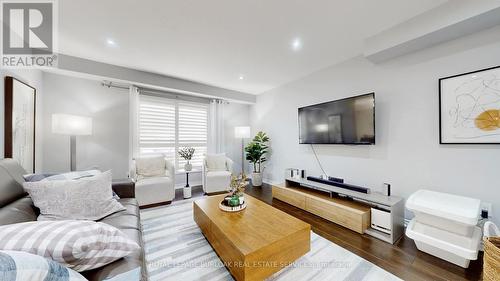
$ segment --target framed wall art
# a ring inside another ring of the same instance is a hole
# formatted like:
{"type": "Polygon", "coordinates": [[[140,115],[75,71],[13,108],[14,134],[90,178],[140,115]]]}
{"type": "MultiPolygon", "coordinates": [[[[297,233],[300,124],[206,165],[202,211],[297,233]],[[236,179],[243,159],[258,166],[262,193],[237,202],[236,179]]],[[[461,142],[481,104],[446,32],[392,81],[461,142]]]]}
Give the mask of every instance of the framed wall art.
{"type": "Polygon", "coordinates": [[[28,172],[35,172],[35,119],[36,89],[12,77],[7,76],[5,80],[5,135],[4,150],[5,158],[12,158],[19,162],[22,167],[28,172]]]}
{"type": "Polygon", "coordinates": [[[500,144],[500,66],[490,68],[443,78],[439,79],[440,139],[440,144],[500,144]]]}

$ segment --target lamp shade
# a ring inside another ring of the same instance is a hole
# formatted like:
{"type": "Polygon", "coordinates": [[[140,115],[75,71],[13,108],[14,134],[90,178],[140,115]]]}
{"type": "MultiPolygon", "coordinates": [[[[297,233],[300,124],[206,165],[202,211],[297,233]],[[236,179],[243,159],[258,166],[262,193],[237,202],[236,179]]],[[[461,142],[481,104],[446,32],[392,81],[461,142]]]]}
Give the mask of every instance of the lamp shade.
{"type": "Polygon", "coordinates": [[[250,138],[250,127],[246,126],[238,126],[240,127],[235,127],[235,138],[250,138]]]}
{"type": "Polygon", "coordinates": [[[88,117],[74,115],[64,114],[52,114],[52,132],[56,134],[71,135],[92,135],[92,118],[88,117]]]}

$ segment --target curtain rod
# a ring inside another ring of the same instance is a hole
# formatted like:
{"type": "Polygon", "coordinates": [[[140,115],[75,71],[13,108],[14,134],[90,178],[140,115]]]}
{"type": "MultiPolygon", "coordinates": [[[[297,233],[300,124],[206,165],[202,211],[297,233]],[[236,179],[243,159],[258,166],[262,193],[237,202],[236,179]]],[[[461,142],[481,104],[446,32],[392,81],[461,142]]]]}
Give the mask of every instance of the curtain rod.
{"type": "MultiPolygon", "coordinates": [[[[155,96],[170,96],[171,98],[182,99],[194,100],[215,101],[219,101],[225,104],[229,104],[229,102],[225,100],[218,98],[211,98],[199,97],[191,95],[186,94],[167,91],[147,88],[141,87],[137,87],[141,93],[147,93],[151,94],[155,96]]],[[[116,88],[129,90],[131,85],[126,85],[124,84],[122,85],[105,80],[101,82],[102,86],[110,88],[116,88]]]]}
{"type": "Polygon", "coordinates": [[[130,87],[131,86],[120,85],[115,83],[115,85],[113,82],[109,81],[102,81],[101,84],[104,87],[112,88],[111,87],[115,88],[126,89],[128,90],[130,87]]]}

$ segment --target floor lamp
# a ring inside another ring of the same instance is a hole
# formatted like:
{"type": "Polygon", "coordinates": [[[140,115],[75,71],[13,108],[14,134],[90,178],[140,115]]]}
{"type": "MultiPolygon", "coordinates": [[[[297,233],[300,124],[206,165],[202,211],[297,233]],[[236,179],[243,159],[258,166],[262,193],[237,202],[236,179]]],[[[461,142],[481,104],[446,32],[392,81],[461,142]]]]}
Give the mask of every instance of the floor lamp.
{"type": "Polygon", "coordinates": [[[241,138],[241,147],[242,153],[241,162],[241,166],[242,176],[245,175],[244,166],[244,159],[245,161],[244,152],[244,139],[246,139],[250,138],[250,127],[246,126],[238,126],[240,127],[235,127],[234,131],[235,133],[235,138],[241,138]]]}
{"type": "Polygon", "coordinates": [[[92,135],[92,119],[89,117],[65,114],[52,114],[52,132],[56,134],[66,135],[70,135],[70,167],[71,171],[76,171],[76,136],[88,135],[92,135]]]}

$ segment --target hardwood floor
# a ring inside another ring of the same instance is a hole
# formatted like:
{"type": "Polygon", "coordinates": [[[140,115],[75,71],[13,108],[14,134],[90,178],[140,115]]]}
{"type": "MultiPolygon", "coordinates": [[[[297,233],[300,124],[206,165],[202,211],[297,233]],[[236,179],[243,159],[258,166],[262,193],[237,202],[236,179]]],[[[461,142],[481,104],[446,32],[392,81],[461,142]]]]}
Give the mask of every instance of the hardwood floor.
{"type": "MultiPolygon", "coordinates": [[[[442,260],[422,252],[418,251],[413,241],[405,236],[393,245],[384,242],[368,235],[362,235],[341,226],[328,221],[310,213],[278,200],[273,200],[270,186],[265,184],[261,187],[247,187],[245,192],[269,204],[310,224],[314,232],[319,235],[348,250],[405,280],[445,281],[478,280],[482,280],[482,252],[477,261],[472,261],[468,269],[464,269],[442,260]]],[[[203,192],[200,187],[193,187],[193,197],[203,196],[203,192]]],[[[182,200],[182,190],[176,190],[176,200],[182,200]]]]}

